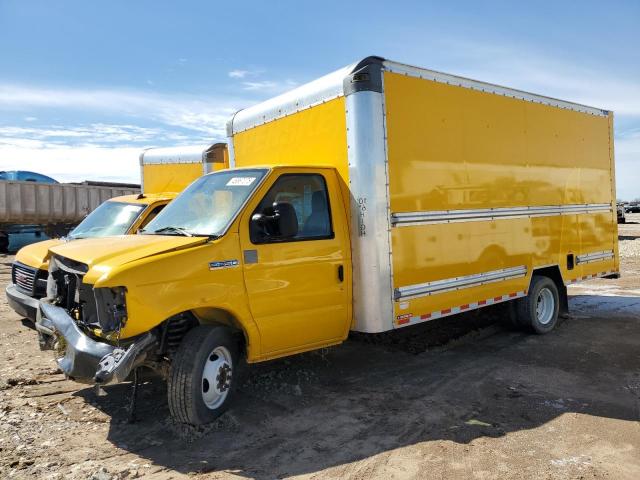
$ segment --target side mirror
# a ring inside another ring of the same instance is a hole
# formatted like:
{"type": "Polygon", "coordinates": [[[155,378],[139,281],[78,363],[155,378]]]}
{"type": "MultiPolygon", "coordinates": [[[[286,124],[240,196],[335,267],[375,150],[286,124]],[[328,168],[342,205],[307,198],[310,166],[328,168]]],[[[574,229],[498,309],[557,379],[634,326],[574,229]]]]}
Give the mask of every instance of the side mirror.
{"type": "Polygon", "coordinates": [[[295,237],[298,232],[298,226],[297,215],[294,208],[291,204],[284,202],[275,202],[272,207],[265,208],[262,213],[255,213],[251,218],[252,230],[263,238],[284,239],[295,237]]]}
{"type": "Polygon", "coordinates": [[[298,232],[298,223],[296,211],[290,203],[282,202],[275,202],[273,205],[274,215],[277,221],[279,236],[282,238],[292,238],[296,236],[298,232]]]}

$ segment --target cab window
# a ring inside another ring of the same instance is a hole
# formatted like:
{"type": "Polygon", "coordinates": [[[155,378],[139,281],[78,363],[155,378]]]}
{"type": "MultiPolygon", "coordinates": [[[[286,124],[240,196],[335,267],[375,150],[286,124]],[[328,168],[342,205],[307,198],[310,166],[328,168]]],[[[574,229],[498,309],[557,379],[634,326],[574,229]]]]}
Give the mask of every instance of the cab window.
{"type": "Polygon", "coordinates": [[[142,229],[152,220],[163,210],[166,205],[167,204],[162,204],[153,208],[153,209],[146,217],[143,221],[138,228],[138,229],[142,229]]]}
{"type": "Polygon", "coordinates": [[[283,238],[266,223],[261,224],[251,221],[250,226],[250,235],[252,243],[265,243],[289,241],[314,240],[333,238],[330,209],[326,184],[324,177],[318,174],[284,174],[278,178],[253,213],[264,215],[271,218],[277,213],[277,209],[292,211],[297,223],[297,231],[295,235],[283,238]]]}

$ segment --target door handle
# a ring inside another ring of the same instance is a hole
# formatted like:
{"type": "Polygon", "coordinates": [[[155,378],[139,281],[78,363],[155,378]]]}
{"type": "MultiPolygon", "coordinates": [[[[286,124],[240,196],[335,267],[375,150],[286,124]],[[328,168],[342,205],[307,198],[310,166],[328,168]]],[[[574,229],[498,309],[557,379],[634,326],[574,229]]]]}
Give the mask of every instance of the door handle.
{"type": "Polygon", "coordinates": [[[339,265],[338,268],[338,278],[340,282],[343,282],[344,280],[344,269],[343,265],[339,265]]]}

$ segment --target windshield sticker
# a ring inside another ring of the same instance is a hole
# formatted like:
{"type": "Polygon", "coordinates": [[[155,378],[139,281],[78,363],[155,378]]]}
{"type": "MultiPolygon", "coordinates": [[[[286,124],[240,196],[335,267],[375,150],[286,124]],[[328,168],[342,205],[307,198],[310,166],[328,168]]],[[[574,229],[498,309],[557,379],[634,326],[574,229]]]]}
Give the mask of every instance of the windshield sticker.
{"type": "Polygon", "coordinates": [[[216,261],[212,262],[209,263],[209,270],[214,270],[226,268],[236,267],[240,264],[239,263],[237,259],[233,259],[235,260],[216,261]]]}
{"type": "Polygon", "coordinates": [[[256,179],[256,177],[232,177],[226,184],[226,186],[250,186],[256,179]]]}

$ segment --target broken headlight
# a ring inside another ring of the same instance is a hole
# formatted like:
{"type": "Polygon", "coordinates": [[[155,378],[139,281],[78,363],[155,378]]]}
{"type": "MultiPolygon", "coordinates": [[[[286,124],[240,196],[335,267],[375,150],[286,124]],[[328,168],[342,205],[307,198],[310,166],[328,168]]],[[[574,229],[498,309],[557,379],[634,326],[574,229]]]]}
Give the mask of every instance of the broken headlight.
{"type": "Polygon", "coordinates": [[[101,329],[104,333],[108,333],[120,330],[125,324],[127,319],[126,296],[126,287],[103,287],[93,289],[96,302],[96,312],[99,324],[101,329]]]}

